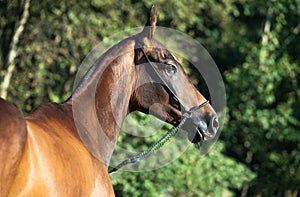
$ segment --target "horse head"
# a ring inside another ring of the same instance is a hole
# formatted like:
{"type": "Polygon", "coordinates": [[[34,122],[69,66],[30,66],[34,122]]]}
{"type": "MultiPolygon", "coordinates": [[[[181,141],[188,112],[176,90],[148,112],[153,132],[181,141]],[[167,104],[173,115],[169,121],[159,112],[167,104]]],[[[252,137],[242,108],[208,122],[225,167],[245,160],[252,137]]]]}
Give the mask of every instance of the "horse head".
{"type": "MultiPolygon", "coordinates": [[[[156,27],[157,17],[153,6],[152,8],[148,20],[142,32],[133,37],[136,41],[135,52],[135,74],[136,79],[135,86],[130,102],[129,110],[133,111],[137,110],[154,115],[162,120],[172,124],[173,125],[178,125],[182,119],[185,112],[198,106],[206,101],[204,97],[193,85],[184,71],[182,66],[176,58],[164,45],[154,38],[156,27]]],[[[206,140],[213,139],[217,133],[219,125],[218,119],[216,113],[210,104],[208,104],[195,111],[183,126],[184,130],[188,131],[188,137],[191,142],[196,144],[206,140]]]]}

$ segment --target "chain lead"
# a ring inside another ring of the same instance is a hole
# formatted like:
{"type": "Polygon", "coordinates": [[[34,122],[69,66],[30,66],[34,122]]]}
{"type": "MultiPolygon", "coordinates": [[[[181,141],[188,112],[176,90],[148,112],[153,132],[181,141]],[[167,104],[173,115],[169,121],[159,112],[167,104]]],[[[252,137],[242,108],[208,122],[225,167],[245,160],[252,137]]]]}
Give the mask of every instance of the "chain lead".
{"type": "Polygon", "coordinates": [[[147,149],[144,151],[132,157],[125,160],[115,167],[108,171],[110,172],[107,173],[111,173],[114,172],[123,167],[126,165],[135,163],[150,156],[150,155],[154,153],[166,143],[170,138],[174,137],[182,126],[183,126],[187,119],[189,119],[193,113],[202,107],[209,103],[209,101],[206,101],[204,102],[198,106],[194,107],[190,110],[183,114],[183,118],[176,128],[175,126],[167,132],[159,139],[147,149]]]}

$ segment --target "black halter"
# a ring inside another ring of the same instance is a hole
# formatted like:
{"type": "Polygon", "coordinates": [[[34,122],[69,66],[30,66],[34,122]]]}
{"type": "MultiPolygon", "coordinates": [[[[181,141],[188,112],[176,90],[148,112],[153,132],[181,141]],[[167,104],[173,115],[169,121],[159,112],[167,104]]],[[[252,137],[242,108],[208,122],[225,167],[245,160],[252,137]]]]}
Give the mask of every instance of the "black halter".
{"type": "Polygon", "coordinates": [[[170,130],[166,133],[146,150],[140,153],[135,155],[132,157],[125,160],[113,168],[108,171],[110,173],[114,172],[118,170],[126,165],[138,162],[139,161],[150,156],[151,154],[155,152],[167,142],[170,138],[175,136],[178,131],[183,125],[187,119],[191,118],[191,117],[194,112],[208,104],[209,103],[208,99],[199,105],[191,108],[191,109],[187,111],[185,107],[182,104],[182,103],[179,98],[160,75],[153,64],[152,63],[144,50],[142,45],[138,42],[138,44],[142,51],[147,61],[151,66],[152,70],[153,69],[156,76],[161,82],[164,86],[168,92],[172,94],[174,100],[178,102],[181,109],[183,113],[181,122],[175,127],[170,130]]]}

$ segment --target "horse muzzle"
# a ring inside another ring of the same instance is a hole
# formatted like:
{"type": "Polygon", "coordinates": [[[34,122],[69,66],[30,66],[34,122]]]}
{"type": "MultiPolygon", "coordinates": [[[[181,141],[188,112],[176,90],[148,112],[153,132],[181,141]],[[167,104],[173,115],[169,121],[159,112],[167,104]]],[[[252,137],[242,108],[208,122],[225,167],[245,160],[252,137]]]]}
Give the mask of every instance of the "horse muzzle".
{"type": "Polygon", "coordinates": [[[184,128],[184,129],[188,131],[188,140],[195,144],[200,142],[203,141],[211,140],[215,138],[219,128],[219,122],[216,114],[213,115],[209,116],[206,118],[204,118],[200,116],[196,116],[192,117],[185,123],[184,128]]]}

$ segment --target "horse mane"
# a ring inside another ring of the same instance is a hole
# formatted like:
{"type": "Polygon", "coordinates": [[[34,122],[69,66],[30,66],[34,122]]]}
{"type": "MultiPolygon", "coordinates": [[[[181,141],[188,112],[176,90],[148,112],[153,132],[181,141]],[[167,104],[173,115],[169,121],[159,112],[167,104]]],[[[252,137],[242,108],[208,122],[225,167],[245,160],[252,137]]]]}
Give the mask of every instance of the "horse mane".
{"type": "MultiPolygon", "coordinates": [[[[100,76],[111,63],[118,57],[127,52],[128,52],[128,49],[124,51],[124,47],[126,49],[127,47],[131,45],[127,43],[133,38],[129,37],[125,39],[116,44],[111,47],[104,53],[103,52],[104,49],[102,47],[96,46],[88,55],[83,61],[76,76],[76,78],[74,84],[74,88],[71,96],[68,100],[73,97],[73,95],[80,91],[89,81],[91,78],[95,76],[95,75],[100,76]]],[[[134,48],[129,48],[132,49],[134,48]]]]}

